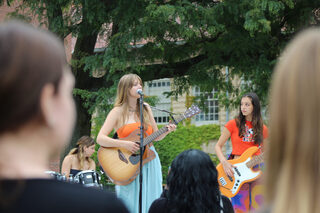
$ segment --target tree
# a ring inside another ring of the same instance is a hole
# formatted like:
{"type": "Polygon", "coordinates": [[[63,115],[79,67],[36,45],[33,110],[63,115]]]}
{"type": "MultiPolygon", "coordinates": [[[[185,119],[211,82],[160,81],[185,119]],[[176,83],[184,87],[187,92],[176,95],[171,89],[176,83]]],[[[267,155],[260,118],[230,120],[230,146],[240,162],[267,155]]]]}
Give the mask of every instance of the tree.
{"type": "MultiPolygon", "coordinates": [[[[62,39],[71,33],[78,39],[72,57],[72,70],[76,78],[76,85],[75,94],[78,111],[78,119],[75,137],[90,133],[91,115],[96,107],[102,112],[107,113],[111,103],[117,81],[124,73],[132,72],[140,75],[144,81],[162,78],[175,78],[175,87],[172,93],[167,95],[179,95],[193,85],[198,85],[202,90],[209,91],[215,88],[221,91],[221,99],[225,105],[229,105],[238,100],[239,94],[246,91],[255,91],[265,103],[273,68],[281,51],[288,41],[299,31],[308,26],[319,26],[320,1],[308,0],[240,0],[115,0],[21,0],[24,6],[30,8],[31,14],[39,17],[40,23],[45,25],[62,39]],[[109,45],[98,53],[94,51],[94,46],[98,36],[103,33],[109,45]],[[231,80],[235,77],[240,78],[243,83],[242,88],[232,87],[231,80]],[[93,77],[92,73],[97,70],[104,70],[105,74],[99,78],[93,77]],[[228,80],[221,69],[227,65],[230,70],[228,80]],[[230,93],[229,99],[223,95],[226,90],[230,93]]],[[[6,0],[9,4],[15,0],[6,0]]]]}

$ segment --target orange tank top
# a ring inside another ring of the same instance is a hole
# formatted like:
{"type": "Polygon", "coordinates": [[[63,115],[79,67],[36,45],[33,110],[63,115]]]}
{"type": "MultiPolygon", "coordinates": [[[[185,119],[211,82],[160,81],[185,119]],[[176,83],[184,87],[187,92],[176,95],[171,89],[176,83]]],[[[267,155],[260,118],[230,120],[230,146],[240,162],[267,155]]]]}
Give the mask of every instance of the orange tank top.
{"type": "MultiPolygon", "coordinates": [[[[125,138],[129,136],[132,132],[139,129],[140,127],[140,122],[134,122],[136,123],[132,123],[126,124],[117,130],[117,133],[119,138],[125,138]]],[[[155,154],[149,147],[153,146],[153,144],[152,143],[148,143],[150,144],[146,145],[144,154],[143,155],[143,164],[144,164],[154,159],[155,158],[155,154]]],[[[149,125],[145,131],[145,137],[151,135],[153,132],[153,128],[149,125]]]]}
{"type": "MultiPolygon", "coordinates": [[[[119,138],[124,138],[128,136],[135,130],[139,129],[140,127],[140,122],[134,122],[136,123],[132,123],[126,124],[118,129],[117,132],[119,138]]],[[[146,131],[145,130],[146,136],[147,136],[153,133],[153,130],[151,126],[149,125],[146,131]]]]}

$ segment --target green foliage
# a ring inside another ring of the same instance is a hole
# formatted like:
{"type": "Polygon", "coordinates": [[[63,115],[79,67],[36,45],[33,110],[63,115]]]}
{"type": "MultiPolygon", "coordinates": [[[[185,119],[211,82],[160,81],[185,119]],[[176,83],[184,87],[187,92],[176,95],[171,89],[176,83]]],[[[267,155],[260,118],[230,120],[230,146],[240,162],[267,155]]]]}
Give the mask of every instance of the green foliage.
{"type": "MultiPolygon", "coordinates": [[[[169,167],[174,158],[180,153],[188,149],[201,149],[201,144],[207,144],[211,140],[217,140],[220,136],[220,125],[213,125],[193,126],[195,125],[185,126],[179,124],[176,131],[169,134],[162,140],[158,142],[153,142],[159,155],[162,167],[163,183],[165,183],[169,167]]],[[[212,158],[215,164],[217,164],[218,160],[216,156],[211,155],[212,158]]]]}
{"type": "MultiPolygon", "coordinates": [[[[153,0],[121,0],[113,1],[91,0],[19,0],[24,3],[12,15],[20,18],[24,15],[31,17],[38,17],[39,23],[55,33],[62,39],[71,34],[77,38],[72,61],[73,72],[76,78],[76,93],[81,99],[82,106],[91,112],[83,116],[89,117],[93,112],[95,108],[100,112],[108,111],[111,101],[114,96],[115,86],[122,75],[128,73],[137,73],[144,81],[162,78],[174,78],[175,83],[172,92],[166,95],[177,96],[187,91],[192,86],[198,86],[209,93],[214,88],[220,91],[219,98],[221,103],[229,107],[237,103],[241,94],[250,91],[256,92],[264,104],[267,105],[267,97],[273,69],[279,55],[289,40],[299,31],[309,26],[319,26],[320,22],[319,12],[319,1],[309,0],[300,1],[286,0],[229,0],[219,1],[205,0],[199,1],[189,0],[175,1],[153,0]],[[98,36],[102,35],[108,45],[104,50],[94,51],[95,46],[98,36]],[[105,70],[105,75],[99,79],[94,78],[92,74],[95,70],[105,70]],[[234,79],[239,79],[243,84],[239,87],[231,84],[234,79]],[[228,81],[221,69],[229,66],[228,81]]],[[[13,0],[0,0],[0,4],[15,2],[13,0]]],[[[79,122],[78,127],[87,125],[79,122]]]]}
{"type": "MultiPolygon", "coordinates": [[[[230,95],[239,96],[239,88],[234,87],[225,81],[225,76],[221,73],[220,68],[228,66],[232,72],[229,79],[239,78],[250,82],[241,88],[244,92],[254,91],[259,94],[263,102],[267,101],[268,88],[275,63],[278,56],[285,45],[295,32],[307,25],[319,25],[319,18],[315,12],[319,5],[316,1],[309,0],[303,1],[281,0],[254,0],[196,1],[171,1],[139,0],[131,1],[121,0],[112,2],[97,0],[61,0],[57,1],[39,0],[20,0],[24,4],[15,12],[11,14],[16,17],[29,16],[37,16],[41,25],[48,25],[48,28],[63,38],[70,33],[79,38],[79,43],[89,35],[93,35],[97,32],[106,32],[108,46],[102,54],[97,54],[87,50],[94,48],[76,49],[74,54],[79,57],[74,59],[73,66],[90,71],[88,77],[92,77],[91,72],[98,69],[107,69],[104,79],[112,85],[115,79],[119,79],[123,73],[133,72],[137,73],[145,80],[150,80],[162,77],[174,77],[177,83],[172,93],[168,94],[176,96],[188,90],[190,86],[198,85],[209,92],[213,87],[223,92],[228,91],[230,95]],[[156,69],[152,63],[160,64],[156,69]],[[28,6],[32,10],[25,10],[28,6]]],[[[12,3],[12,0],[7,0],[0,3],[12,3]]],[[[93,88],[78,88],[90,90],[93,88]]]]}

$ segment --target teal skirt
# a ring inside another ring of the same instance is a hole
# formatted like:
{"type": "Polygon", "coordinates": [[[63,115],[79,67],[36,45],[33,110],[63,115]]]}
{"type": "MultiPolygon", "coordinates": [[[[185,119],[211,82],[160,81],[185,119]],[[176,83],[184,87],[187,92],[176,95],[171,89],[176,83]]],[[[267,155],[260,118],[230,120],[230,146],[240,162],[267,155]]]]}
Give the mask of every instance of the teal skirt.
{"type": "MultiPolygon", "coordinates": [[[[151,161],[145,164],[142,169],[143,173],[142,190],[142,213],[147,213],[152,203],[155,199],[159,198],[162,192],[162,178],[161,165],[159,157],[153,145],[150,149],[155,153],[156,157],[151,161]]],[[[117,185],[115,186],[117,197],[120,198],[124,202],[128,209],[132,213],[139,213],[139,197],[140,185],[139,181],[140,175],[138,175],[133,182],[127,185],[123,186],[117,185]]]]}

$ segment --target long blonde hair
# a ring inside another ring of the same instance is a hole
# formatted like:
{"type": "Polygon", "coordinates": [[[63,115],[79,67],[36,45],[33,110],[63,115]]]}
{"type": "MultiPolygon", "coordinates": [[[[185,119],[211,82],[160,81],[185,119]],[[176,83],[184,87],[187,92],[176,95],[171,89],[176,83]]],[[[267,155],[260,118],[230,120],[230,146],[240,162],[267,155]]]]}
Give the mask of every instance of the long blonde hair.
{"type": "MultiPolygon", "coordinates": [[[[118,84],[117,95],[114,106],[117,107],[121,107],[122,111],[121,115],[122,115],[117,122],[116,129],[117,129],[125,124],[128,118],[129,107],[128,102],[128,97],[130,89],[133,87],[135,80],[138,80],[141,85],[143,85],[141,78],[138,75],[134,74],[127,74],[123,76],[122,76],[118,84]]],[[[143,114],[145,126],[150,124],[150,120],[148,112],[146,107],[144,107],[143,114]]],[[[136,108],[137,109],[136,114],[137,118],[139,118],[140,114],[140,108],[139,99],[137,99],[136,108]]]]}
{"type": "Polygon", "coordinates": [[[296,37],[288,46],[280,58],[276,67],[271,88],[270,101],[270,143],[268,146],[266,165],[266,202],[272,205],[272,212],[288,212],[292,213],[299,212],[320,212],[320,143],[320,52],[320,29],[309,29],[296,37]]]}
{"type": "Polygon", "coordinates": [[[95,142],[91,137],[87,136],[83,136],[77,141],[76,146],[76,148],[74,148],[67,154],[70,155],[76,155],[79,162],[80,168],[78,169],[83,170],[84,168],[84,163],[85,161],[89,162],[93,160],[89,158],[91,157],[85,157],[84,154],[84,147],[89,147],[95,144],[95,142]]]}

